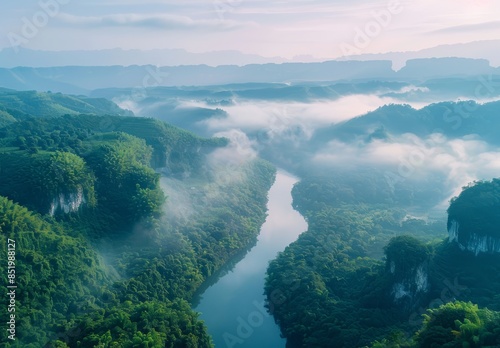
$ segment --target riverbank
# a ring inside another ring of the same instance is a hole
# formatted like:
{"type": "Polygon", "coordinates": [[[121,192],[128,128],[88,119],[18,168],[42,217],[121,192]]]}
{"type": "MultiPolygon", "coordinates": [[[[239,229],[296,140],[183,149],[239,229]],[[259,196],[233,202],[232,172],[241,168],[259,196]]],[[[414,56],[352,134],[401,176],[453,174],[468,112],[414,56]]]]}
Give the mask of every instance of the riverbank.
{"type": "Polygon", "coordinates": [[[279,169],[274,184],[269,192],[268,215],[259,235],[257,243],[242,260],[237,263],[232,270],[223,275],[216,283],[208,288],[202,295],[198,305],[194,309],[202,314],[200,318],[205,321],[209,332],[212,336],[216,347],[262,347],[285,348],[286,341],[280,337],[280,331],[273,318],[269,315],[264,307],[264,283],[266,270],[269,262],[275,258],[278,252],[283,251],[287,245],[296,240],[299,235],[307,229],[307,224],[301,215],[292,208],[292,202],[291,189],[298,179],[279,169]]]}

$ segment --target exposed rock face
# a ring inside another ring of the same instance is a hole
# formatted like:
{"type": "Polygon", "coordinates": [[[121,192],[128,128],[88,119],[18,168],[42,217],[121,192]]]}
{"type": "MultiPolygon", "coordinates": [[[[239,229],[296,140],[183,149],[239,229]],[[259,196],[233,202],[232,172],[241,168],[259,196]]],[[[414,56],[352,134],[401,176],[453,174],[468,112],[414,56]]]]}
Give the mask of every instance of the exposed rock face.
{"type": "Polygon", "coordinates": [[[50,215],[53,216],[58,213],[62,213],[67,214],[72,212],[76,212],[86,201],[83,192],[83,190],[80,186],[77,191],[78,192],[66,194],[61,193],[56,197],[52,201],[49,212],[50,215]]]}
{"type": "MultiPolygon", "coordinates": [[[[427,267],[427,263],[423,263],[403,278],[398,281],[393,285],[391,294],[395,303],[407,302],[411,308],[418,300],[421,295],[425,295],[429,290],[429,279],[427,267]]],[[[393,269],[391,263],[391,272],[393,269]]]]}
{"type": "Polygon", "coordinates": [[[459,224],[456,220],[452,220],[450,224],[449,225],[448,230],[449,238],[449,242],[457,241],[458,243],[458,238],[459,224]]]}
{"type": "Polygon", "coordinates": [[[469,251],[475,253],[476,256],[480,253],[500,253],[500,238],[484,235],[480,235],[474,232],[468,233],[460,233],[460,224],[455,220],[451,220],[448,228],[449,240],[450,244],[451,242],[457,243],[460,249],[469,251]]]}
{"type": "Polygon", "coordinates": [[[461,249],[479,255],[480,253],[491,254],[496,254],[500,252],[500,179],[495,178],[490,181],[476,181],[464,187],[459,196],[452,199],[448,211],[448,222],[447,226],[449,235],[449,243],[455,243],[461,249]]]}
{"type": "Polygon", "coordinates": [[[387,277],[389,281],[387,291],[389,301],[402,309],[411,311],[421,305],[426,298],[430,289],[430,285],[428,267],[430,256],[430,251],[428,247],[418,240],[410,236],[399,236],[392,239],[385,248],[387,277]]]}

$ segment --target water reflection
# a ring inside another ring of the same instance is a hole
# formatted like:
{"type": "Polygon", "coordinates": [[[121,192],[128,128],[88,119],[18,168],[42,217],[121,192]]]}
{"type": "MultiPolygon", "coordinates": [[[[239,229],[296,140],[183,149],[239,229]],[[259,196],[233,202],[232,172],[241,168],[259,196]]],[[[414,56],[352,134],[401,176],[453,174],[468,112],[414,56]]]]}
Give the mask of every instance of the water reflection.
{"type": "Polygon", "coordinates": [[[285,172],[280,170],[277,174],[276,180],[269,193],[268,216],[262,228],[256,245],[234,268],[219,279],[202,294],[201,299],[195,310],[201,312],[201,318],[205,322],[217,348],[244,347],[253,348],[258,347],[284,348],[286,341],[280,337],[280,332],[272,317],[268,315],[264,307],[264,297],[263,293],[265,274],[269,261],[275,258],[277,253],[283,250],[289,244],[297,239],[298,235],[307,229],[307,224],[301,215],[292,208],[291,190],[297,179],[285,172]]]}

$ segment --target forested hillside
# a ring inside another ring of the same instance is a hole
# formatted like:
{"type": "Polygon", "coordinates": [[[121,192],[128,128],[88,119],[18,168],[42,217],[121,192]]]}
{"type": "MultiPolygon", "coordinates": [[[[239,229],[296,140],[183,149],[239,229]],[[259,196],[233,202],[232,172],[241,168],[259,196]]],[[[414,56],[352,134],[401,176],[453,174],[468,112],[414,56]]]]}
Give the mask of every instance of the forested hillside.
{"type": "Polygon", "coordinates": [[[450,205],[448,228],[453,228],[451,222],[460,219],[460,226],[464,226],[463,237],[451,229],[449,239],[435,238],[446,233],[445,221],[427,222],[405,216],[406,206],[397,198],[398,191],[377,196],[382,200],[374,203],[371,191],[356,191],[352,178],[332,180],[316,178],[310,178],[297,184],[293,191],[294,205],[308,219],[309,229],[294,242],[269,265],[265,289],[268,301],[268,307],[286,338],[288,347],[442,347],[468,346],[473,347],[494,347],[500,344],[498,325],[498,304],[500,257],[496,250],[481,250],[483,254],[476,256],[476,249],[465,247],[459,243],[466,240],[471,228],[479,234],[488,233],[487,237],[496,238],[496,231],[490,228],[496,219],[497,181],[472,184],[450,205]],[[456,300],[477,303],[485,310],[463,302],[443,304],[456,300]],[[388,200],[399,203],[399,208],[383,203],[388,200]],[[425,318],[422,325],[422,316],[428,308],[434,308],[425,318]]]}
{"type": "MultiPolygon", "coordinates": [[[[253,243],[266,216],[267,193],[274,180],[275,168],[260,159],[245,159],[238,168],[227,165],[213,166],[209,159],[214,150],[227,147],[228,141],[221,138],[203,139],[157,120],[115,115],[37,113],[29,94],[18,93],[20,109],[25,110],[24,104],[33,106],[32,114],[19,117],[0,128],[0,242],[15,241],[16,286],[16,341],[9,340],[6,347],[212,347],[211,339],[188,303],[206,278],[253,243]],[[191,209],[198,212],[185,221],[169,213],[177,204],[174,193],[182,189],[192,205],[191,209]],[[228,178],[236,174],[240,180],[218,180],[221,169],[228,178]],[[216,198],[213,191],[221,192],[216,198]]],[[[55,104],[57,100],[74,98],[65,96],[53,98],[49,94],[54,109],[65,110],[64,103],[55,104]]],[[[7,283],[7,263],[0,264],[3,283],[7,283]]],[[[2,311],[2,322],[9,322],[9,313],[2,311]]],[[[6,309],[8,298],[2,297],[6,309]]]]}
{"type": "Polygon", "coordinates": [[[102,114],[125,115],[130,116],[134,114],[130,111],[121,109],[115,103],[103,98],[91,98],[84,96],[67,95],[59,93],[28,91],[18,91],[4,88],[0,88],[0,124],[7,122],[12,122],[16,119],[25,119],[28,117],[52,117],[61,116],[67,114],[77,114],[81,113],[94,114],[102,114]]]}
{"type": "Polygon", "coordinates": [[[311,146],[321,146],[334,139],[342,141],[351,141],[355,140],[370,141],[374,139],[387,139],[391,136],[398,136],[409,133],[422,137],[435,133],[441,133],[450,138],[458,138],[468,135],[475,134],[493,144],[498,144],[497,134],[499,125],[495,121],[500,108],[500,102],[496,101],[482,104],[468,99],[467,101],[433,103],[420,109],[416,109],[407,104],[397,104],[385,105],[371,112],[337,124],[318,130],[311,140],[311,146]]]}

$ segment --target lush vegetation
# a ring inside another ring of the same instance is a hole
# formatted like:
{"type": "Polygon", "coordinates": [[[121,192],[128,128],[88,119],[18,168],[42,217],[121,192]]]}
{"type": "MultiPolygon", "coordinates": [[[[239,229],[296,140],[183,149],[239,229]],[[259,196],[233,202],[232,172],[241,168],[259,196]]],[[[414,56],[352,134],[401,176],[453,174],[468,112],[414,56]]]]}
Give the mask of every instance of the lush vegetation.
{"type": "MultiPolygon", "coordinates": [[[[99,306],[106,285],[110,284],[111,278],[105,271],[97,254],[83,236],[73,237],[62,225],[51,219],[44,220],[40,215],[35,214],[5,198],[0,196],[0,242],[6,248],[8,238],[15,241],[16,286],[17,284],[15,313],[17,320],[17,344],[11,345],[18,347],[39,347],[41,342],[49,342],[52,329],[68,322],[78,313],[99,306]]],[[[2,283],[7,284],[6,262],[0,266],[2,273],[2,283]]],[[[9,313],[2,311],[1,322],[7,322],[9,313]]],[[[2,296],[2,308],[8,308],[7,298],[2,296]]],[[[4,335],[2,341],[6,341],[4,335]]]]}
{"type": "MultiPolygon", "coordinates": [[[[365,192],[356,186],[359,178],[307,178],[296,185],[293,192],[295,206],[307,219],[310,228],[294,242],[269,265],[265,289],[269,310],[273,315],[290,347],[459,347],[499,346],[498,313],[491,310],[499,310],[500,272],[500,256],[493,254],[475,255],[460,249],[459,244],[442,240],[446,227],[445,221],[430,223],[405,216],[408,206],[393,207],[393,202],[401,202],[397,190],[384,196],[372,192],[369,176],[365,182],[367,186],[365,192]],[[449,310],[453,306],[479,314],[479,321],[449,310]],[[476,304],[446,304],[455,300],[471,301],[487,308],[479,310],[476,304]],[[442,316],[453,317],[447,326],[434,319],[442,316]],[[438,308],[430,310],[422,323],[421,315],[428,308],[438,308]]],[[[473,221],[476,230],[486,229],[497,214],[493,204],[498,200],[497,179],[487,185],[482,182],[470,185],[450,206],[449,213],[465,222],[470,217],[473,221]],[[471,206],[471,212],[478,211],[479,218],[465,208],[471,206]]]]}
{"type": "Polygon", "coordinates": [[[93,114],[134,115],[130,111],[119,108],[115,103],[103,98],[91,98],[83,96],[72,96],[59,93],[28,91],[17,91],[9,89],[0,88],[0,119],[6,119],[10,123],[30,117],[56,117],[68,114],[78,114],[82,113],[93,114]]]}
{"type": "Polygon", "coordinates": [[[95,194],[94,190],[95,176],[86,163],[82,158],[72,153],[59,151],[30,154],[26,151],[19,150],[0,153],[0,171],[2,178],[0,185],[0,194],[8,197],[33,210],[43,213],[49,213],[55,201],[61,195],[80,192],[91,207],[95,205],[95,194]]]}
{"type": "Polygon", "coordinates": [[[389,134],[393,136],[410,133],[420,136],[427,136],[438,131],[449,138],[459,138],[471,134],[476,134],[489,143],[498,144],[497,134],[499,125],[496,121],[496,116],[500,108],[500,101],[494,101],[489,103],[481,104],[471,100],[466,101],[434,103],[420,109],[415,109],[408,105],[395,104],[385,105],[364,115],[320,129],[316,132],[310,141],[316,146],[323,146],[333,139],[344,141],[350,141],[358,136],[368,140],[379,135],[389,134]],[[463,117],[466,113],[461,114],[460,110],[467,110],[467,117],[463,117]]]}
{"type": "Polygon", "coordinates": [[[452,301],[435,308],[426,311],[421,329],[416,332],[412,337],[407,337],[402,332],[394,333],[387,338],[373,343],[372,348],[405,347],[423,348],[458,347],[487,347],[489,348],[498,347],[500,343],[500,312],[492,311],[486,308],[480,308],[476,305],[470,302],[456,301],[452,301]]]}
{"type": "Polygon", "coordinates": [[[102,311],[95,312],[85,317],[80,325],[69,339],[69,347],[100,347],[104,346],[129,347],[208,347],[212,346],[210,338],[207,334],[206,329],[198,319],[196,314],[190,310],[190,306],[186,301],[178,300],[174,302],[154,301],[134,304],[130,301],[126,301],[122,304],[102,311]]]}
{"type": "Polygon", "coordinates": [[[500,344],[500,312],[494,312],[487,309],[480,309],[475,305],[470,302],[450,302],[435,309],[431,309],[424,316],[423,328],[416,333],[416,347],[496,347],[500,344]]]}
{"type": "Polygon", "coordinates": [[[308,173],[294,189],[294,208],[307,216],[311,213],[334,207],[352,205],[357,211],[362,206],[378,207],[382,210],[394,211],[396,207],[400,207],[399,211],[404,214],[408,211],[417,210],[437,204],[445,194],[432,182],[438,178],[429,179],[429,186],[423,180],[419,185],[409,180],[402,180],[392,173],[375,168],[358,168],[354,170],[345,170],[337,169],[329,171],[329,176],[313,176],[308,173]]]}
{"type": "MultiPolygon", "coordinates": [[[[412,266],[420,264],[422,255],[418,251],[428,249],[422,243],[404,236],[394,238],[386,250],[387,261],[383,262],[367,257],[359,247],[361,239],[353,238],[351,247],[348,243],[349,233],[366,227],[366,221],[358,223],[355,217],[350,217],[350,224],[343,215],[330,215],[337,224],[329,228],[343,227],[337,230],[316,229],[316,224],[312,227],[273,261],[269,266],[266,288],[270,310],[281,328],[291,347],[360,347],[368,344],[377,338],[384,337],[395,330],[410,329],[408,320],[413,307],[402,310],[393,301],[393,285],[405,279],[403,271],[412,266]],[[392,261],[398,271],[394,275],[390,271],[392,261]],[[413,259],[406,256],[414,254],[413,259]],[[337,231],[342,235],[337,236],[337,231]]],[[[375,230],[369,228],[365,238],[375,230]]]]}
{"type": "Polygon", "coordinates": [[[494,179],[491,181],[480,181],[469,184],[461,193],[460,195],[452,200],[448,210],[449,218],[447,223],[449,228],[453,220],[458,222],[460,226],[460,232],[459,236],[460,240],[467,240],[471,233],[479,235],[500,238],[500,232],[498,228],[500,224],[500,179],[494,179]]]}
{"type": "MultiPolygon", "coordinates": [[[[266,215],[267,192],[274,181],[275,169],[267,162],[256,159],[243,162],[237,167],[230,165],[214,166],[207,158],[215,149],[226,146],[226,139],[204,139],[161,122],[145,118],[87,115],[65,115],[56,117],[19,118],[0,129],[0,157],[2,180],[0,184],[0,242],[5,246],[8,238],[16,241],[17,319],[16,341],[7,341],[6,347],[211,347],[211,339],[189,304],[205,279],[254,243],[266,215]],[[172,213],[182,202],[193,212],[188,217],[172,213]],[[224,177],[238,180],[220,180],[222,170],[224,177]]],[[[2,279],[6,284],[7,264],[0,264],[2,279]]],[[[8,322],[8,313],[2,311],[1,322],[8,322]]]]}

